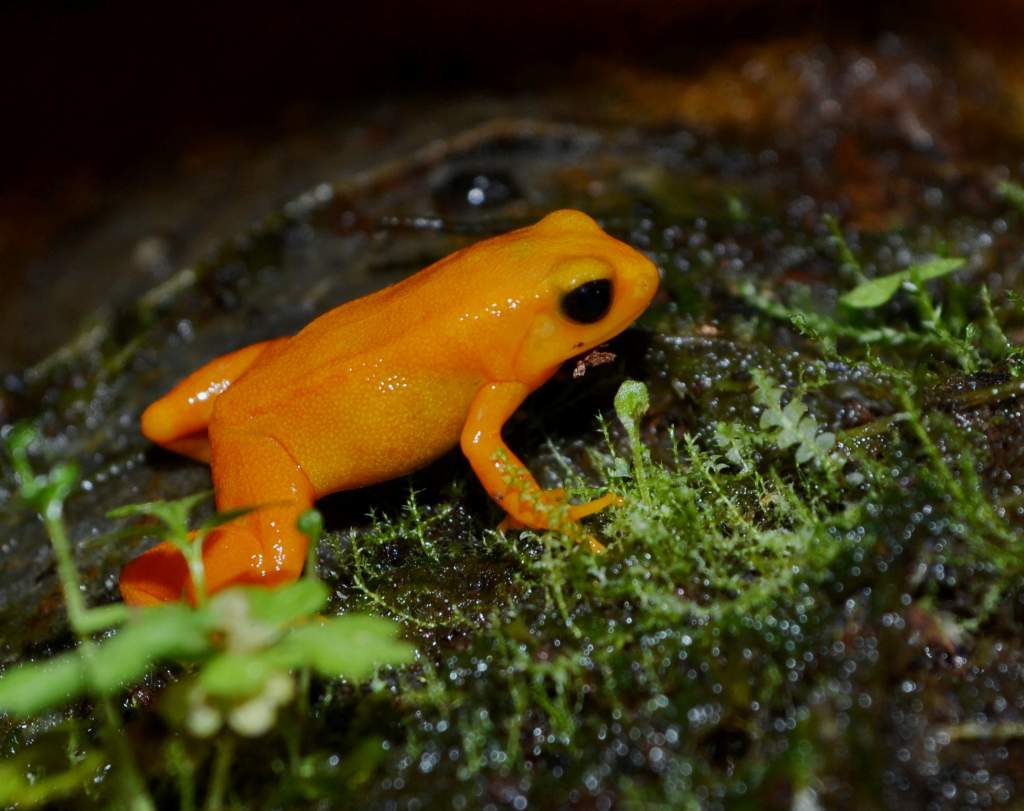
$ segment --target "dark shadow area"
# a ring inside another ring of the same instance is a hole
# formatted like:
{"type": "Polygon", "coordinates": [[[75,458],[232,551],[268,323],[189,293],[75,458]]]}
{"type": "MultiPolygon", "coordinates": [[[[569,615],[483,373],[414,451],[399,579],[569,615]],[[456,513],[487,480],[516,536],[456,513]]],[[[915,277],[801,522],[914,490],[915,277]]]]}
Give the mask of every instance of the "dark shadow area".
{"type": "Polygon", "coordinates": [[[0,371],[35,363],[72,335],[84,315],[94,310],[110,286],[93,259],[50,261],[56,252],[91,234],[139,188],[161,188],[184,175],[190,183],[209,182],[242,161],[241,173],[250,173],[269,145],[300,142],[307,149],[323,148],[324,132],[364,125],[367,106],[392,105],[399,129],[409,100],[442,103],[455,95],[477,94],[490,100],[600,82],[602,66],[628,64],[682,72],[712,61],[735,44],[811,32],[829,39],[870,41],[885,30],[941,31],[1011,40],[1023,19],[1014,3],[851,3],[810,0],[714,2],[593,2],[485,4],[461,0],[423,5],[398,2],[278,5],[259,10],[242,3],[141,4],[111,0],[104,2],[17,2],[0,9],[0,89],[6,115],[0,157],[0,301],[0,371]],[[31,303],[47,295],[49,310],[31,303]],[[80,282],[64,284],[66,276],[83,276],[80,282]]]}

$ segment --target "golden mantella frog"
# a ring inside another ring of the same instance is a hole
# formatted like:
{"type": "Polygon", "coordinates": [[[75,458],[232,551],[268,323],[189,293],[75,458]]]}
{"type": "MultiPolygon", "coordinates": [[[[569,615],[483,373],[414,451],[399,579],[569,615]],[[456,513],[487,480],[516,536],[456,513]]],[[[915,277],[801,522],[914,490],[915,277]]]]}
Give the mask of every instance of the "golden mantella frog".
{"type": "MultiPolygon", "coordinates": [[[[588,541],[578,519],[612,503],[612,496],[569,506],[560,490],[543,490],[502,440],[501,427],[528,395],[550,378],[565,360],[589,350],[625,329],[649,304],[660,281],[655,266],[636,250],[604,233],[590,217],[574,210],[552,212],[535,225],[482,241],[447,257],[399,283],[324,313],[295,335],[255,344],[215,359],[186,378],[143,412],[142,431],[150,441],[211,465],[217,509],[259,508],[209,534],[202,549],[209,593],[234,584],[274,585],[297,579],[306,559],[307,538],[296,528],[297,517],[321,496],[402,476],[427,464],[459,443],[480,482],[513,523],[533,528],[558,530],[588,541]]],[[[192,597],[187,565],[178,550],[166,541],[130,562],[121,573],[120,589],[127,604],[149,604],[192,597]]]]}

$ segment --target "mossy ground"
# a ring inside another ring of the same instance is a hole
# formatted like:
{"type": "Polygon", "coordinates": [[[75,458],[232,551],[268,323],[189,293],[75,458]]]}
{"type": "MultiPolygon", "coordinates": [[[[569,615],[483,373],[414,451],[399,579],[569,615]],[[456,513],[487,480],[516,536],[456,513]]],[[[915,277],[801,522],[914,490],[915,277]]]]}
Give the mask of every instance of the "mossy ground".
{"type": "MultiPolygon", "coordinates": [[[[390,730],[374,715],[364,733],[383,736],[374,774],[358,774],[377,804],[436,796],[438,784],[448,785],[457,807],[579,804],[585,807],[789,807],[795,802],[846,807],[886,807],[902,795],[922,804],[966,790],[995,803],[1009,799],[1018,774],[997,720],[984,715],[989,742],[950,744],[992,701],[1021,701],[1010,680],[965,690],[956,683],[977,638],[998,638],[999,659],[1018,656],[1012,630],[1019,619],[1019,524],[975,469],[986,469],[974,438],[946,416],[921,410],[927,393],[904,367],[833,358],[830,366],[806,351],[767,361],[759,351],[721,370],[716,354],[693,351],[698,342],[654,338],[649,358],[691,366],[685,380],[703,380],[721,402],[681,430],[670,423],[674,402],[648,414],[640,426],[651,447],[635,453],[615,420],[597,423],[569,450],[539,447],[553,479],[575,481],[579,497],[610,487],[625,503],[596,522],[609,551],[594,557],[558,537],[492,533],[454,502],[416,492],[365,531],[333,537],[329,547],[340,606],[363,605],[399,617],[420,641],[421,667],[384,680],[378,688],[392,697],[390,730]],[[838,370],[868,390],[885,388],[890,413],[844,434],[831,391],[838,370]],[[811,434],[826,440],[798,464],[799,444],[780,442],[781,430],[765,413],[779,410],[780,398],[811,404],[811,434]],[[968,753],[985,782],[976,788],[958,761],[968,753]],[[786,390],[764,378],[765,367],[793,382],[786,390]]],[[[655,399],[687,396],[669,381],[671,393],[655,388],[655,399]]]]}
{"type": "MultiPolygon", "coordinates": [[[[397,618],[421,654],[415,667],[382,673],[366,690],[317,682],[308,718],[285,718],[264,738],[238,741],[229,796],[238,807],[748,807],[881,807],[911,796],[913,806],[939,805],[963,795],[995,805],[1011,801],[1019,777],[1020,646],[1021,502],[1013,470],[995,464],[992,432],[1007,434],[1002,452],[1013,454],[1017,368],[1010,343],[977,337],[1019,327],[1020,314],[1011,298],[990,306],[963,282],[932,290],[953,317],[937,333],[896,299],[878,315],[815,311],[800,296],[746,290],[715,305],[726,317],[699,311],[689,288],[686,315],[672,298],[679,283],[668,269],[665,298],[644,319],[641,332],[622,343],[619,362],[540,394],[509,433],[546,484],[567,483],[574,498],[612,489],[624,503],[590,522],[608,550],[596,556],[558,535],[493,531],[498,515],[481,497],[463,465],[447,461],[413,480],[370,491],[370,523],[327,534],[320,563],[337,611],[363,610],[397,618]],[[611,393],[626,371],[648,383],[650,408],[609,410],[611,393]],[[877,326],[890,331],[866,348],[857,338],[877,326]]],[[[184,776],[203,784],[211,757],[167,732],[147,704],[161,694],[162,677],[129,695],[130,726],[162,805],[175,806],[184,776]]],[[[73,781],[102,775],[102,759],[89,743],[90,715],[75,711],[62,722],[9,728],[6,746],[13,755],[31,740],[31,768],[47,773],[39,753],[70,750],[73,781]]],[[[79,802],[103,797],[102,779],[79,802]]],[[[355,495],[325,509],[350,511],[355,495]]]]}
{"type": "MultiPolygon", "coordinates": [[[[524,135],[529,168],[513,165],[524,188],[544,188],[544,205],[588,207],[616,234],[651,254],[663,270],[662,294],[637,327],[610,345],[618,360],[572,380],[566,373],[532,397],[505,434],[545,486],[566,486],[577,499],[612,489],[624,503],[587,522],[608,550],[596,556],[556,535],[494,531],[500,517],[456,454],[409,479],[327,499],[319,566],[335,612],[366,611],[395,618],[420,653],[415,666],[382,672],[368,687],[314,680],[308,711],[284,712],[263,737],[202,740],[182,735],[160,712],[180,671],[162,671],[124,696],[127,732],[161,808],[183,808],[220,778],[227,808],[905,808],[1014,807],[1024,779],[1024,591],[1020,361],[1024,219],[994,178],[1008,172],[989,164],[957,172],[904,146],[885,152],[902,189],[899,208],[876,215],[873,228],[846,227],[839,203],[845,167],[824,163],[826,136],[797,153],[655,130],[580,141],[524,135]],[[838,302],[854,286],[934,257],[963,257],[964,267],[926,284],[905,283],[881,306],[856,310],[838,302]],[[640,380],[650,395],[646,411],[612,403],[624,378],[640,380]]],[[[295,211],[215,258],[178,300],[138,309],[137,335],[104,356],[91,401],[57,386],[49,402],[85,424],[112,403],[132,415],[118,388],[127,371],[152,381],[167,335],[145,329],[226,310],[213,332],[260,320],[286,285],[267,268],[320,274],[335,252],[351,263],[377,235],[417,231],[416,219],[352,218],[347,199],[295,211]],[[341,237],[353,233],[357,248],[343,254],[341,237]]],[[[110,796],[107,755],[94,739],[98,722],[87,705],[3,729],[7,766],[57,790],[59,807],[101,807],[110,796]]],[[[411,270],[475,236],[534,218],[522,199],[508,211],[459,212],[425,223],[411,248],[395,236],[373,260],[386,269],[411,270]]],[[[84,429],[58,431],[45,456],[92,452],[84,429]]],[[[465,162],[507,169],[508,138],[471,150],[465,162]]],[[[123,425],[97,440],[132,448],[123,425]]],[[[386,195],[371,202],[381,211],[404,210],[386,195]]]]}

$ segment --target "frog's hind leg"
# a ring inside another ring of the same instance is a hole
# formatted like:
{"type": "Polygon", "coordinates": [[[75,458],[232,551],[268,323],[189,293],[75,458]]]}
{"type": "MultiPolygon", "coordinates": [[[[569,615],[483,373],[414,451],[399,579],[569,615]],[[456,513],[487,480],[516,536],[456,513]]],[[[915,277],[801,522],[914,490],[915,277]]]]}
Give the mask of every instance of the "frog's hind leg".
{"type": "MultiPolygon", "coordinates": [[[[218,509],[224,511],[248,507],[259,508],[213,531],[204,542],[203,557],[207,592],[212,593],[235,584],[256,584],[270,586],[297,580],[305,563],[307,539],[296,527],[298,516],[311,506],[315,496],[313,486],[287,449],[273,437],[237,431],[218,432],[215,425],[211,434],[212,466],[218,509]]],[[[131,604],[151,604],[186,598],[194,600],[189,574],[183,557],[171,544],[163,543],[128,564],[121,573],[120,588],[125,602],[131,604]]]]}
{"type": "Polygon", "coordinates": [[[142,415],[142,432],[150,440],[172,451],[206,463],[210,462],[210,448],[207,431],[216,398],[253,365],[267,350],[288,340],[280,338],[251,345],[215,359],[188,376],[166,395],[150,405],[142,415]]]}

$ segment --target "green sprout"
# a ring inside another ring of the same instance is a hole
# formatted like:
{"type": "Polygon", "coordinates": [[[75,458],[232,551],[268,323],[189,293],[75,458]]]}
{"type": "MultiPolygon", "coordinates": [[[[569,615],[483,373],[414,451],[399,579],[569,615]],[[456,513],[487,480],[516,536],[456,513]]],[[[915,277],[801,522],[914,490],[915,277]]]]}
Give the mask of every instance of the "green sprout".
{"type": "Polygon", "coordinates": [[[965,260],[961,258],[939,258],[911,266],[905,270],[892,273],[862,282],[839,298],[840,302],[846,306],[856,309],[867,309],[879,307],[887,303],[902,288],[917,290],[923,282],[949,275],[964,266],[965,260]]]}
{"type": "Polygon", "coordinates": [[[650,461],[650,454],[640,438],[639,421],[649,408],[649,394],[646,386],[641,382],[633,380],[626,380],[620,386],[614,398],[614,407],[618,418],[628,436],[633,458],[633,469],[641,495],[645,502],[649,502],[649,492],[645,475],[646,467],[650,461]]]}
{"type": "Polygon", "coordinates": [[[111,699],[112,685],[120,686],[120,676],[136,663],[129,659],[107,656],[109,649],[101,650],[91,637],[92,632],[124,620],[127,615],[124,606],[90,610],[85,604],[70,543],[63,520],[64,502],[73,491],[78,478],[78,468],[70,463],[60,463],[45,474],[35,474],[27,454],[37,435],[34,428],[19,424],[6,437],[7,451],[18,482],[19,493],[24,502],[42,517],[57,561],[57,570],[71,626],[78,641],[77,649],[47,662],[20,665],[5,673],[0,682],[0,710],[22,715],[32,715],[68,702],[84,692],[92,693],[101,712],[105,739],[115,755],[124,807],[137,811],[148,811],[154,807],[130,748],[124,738],[121,718],[111,699]]]}
{"type": "Polygon", "coordinates": [[[772,443],[781,450],[795,447],[795,461],[801,465],[811,461],[826,467],[832,460],[832,451],[836,443],[836,434],[820,429],[815,417],[809,413],[800,397],[793,396],[783,408],[781,401],[784,392],[772,378],[759,370],[754,370],[752,374],[755,385],[755,400],[762,408],[759,426],[771,434],[772,443]]]}
{"type": "Polygon", "coordinates": [[[866,277],[860,262],[849,246],[838,220],[835,216],[829,214],[824,217],[824,221],[838,252],[841,263],[840,270],[844,276],[858,283],[865,283],[866,277]]]}
{"type": "Polygon", "coordinates": [[[1012,181],[1001,181],[996,188],[997,194],[1024,214],[1024,186],[1012,181]]]}
{"type": "Polygon", "coordinates": [[[210,532],[218,527],[231,522],[253,511],[251,507],[217,513],[194,530],[190,530],[190,517],[196,506],[211,496],[211,491],[205,491],[172,501],[159,501],[125,505],[110,511],[108,517],[117,519],[135,516],[144,516],[156,519],[161,535],[178,549],[186,560],[197,605],[205,605],[208,598],[205,582],[205,571],[203,559],[203,545],[210,532]]]}
{"type": "MultiPolygon", "coordinates": [[[[188,559],[197,606],[179,603],[130,610],[122,604],[92,609],[85,606],[62,514],[64,501],[73,490],[77,475],[72,465],[58,465],[48,474],[35,475],[27,457],[35,433],[20,426],[6,440],[23,500],[42,516],[58,558],[58,571],[78,647],[48,659],[16,665],[0,676],[0,711],[27,719],[91,696],[104,720],[104,739],[116,758],[123,808],[146,811],[154,806],[126,738],[113,700],[161,664],[176,664],[187,674],[168,691],[182,728],[194,737],[210,737],[225,727],[244,738],[264,735],[274,727],[278,711],[295,698],[295,672],[305,695],[311,672],[328,679],[365,681],[382,666],[400,666],[413,660],[413,646],[396,638],[397,626],[388,620],[355,614],[321,618],[329,594],[315,571],[315,546],[322,529],[322,517],[313,509],[301,515],[298,527],[310,537],[310,562],[305,579],[273,589],[250,587],[228,589],[209,599],[203,587],[202,540],[209,531],[248,512],[244,509],[218,514],[191,531],[191,512],[209,494],[201,493],[175,501],[129,505],[111,512],[111,517],[149,516],[188,559]],[[120,627],[99,642],[90,634],[115,624],[120,627]]],[[[220,808],[234,747],[230,737],[219,736],[216,743],[207,807],[220,808]]],[[[6,791],[22,805],[70,790],[62,779],[35,789],[5,777],[6,791]]]]}

